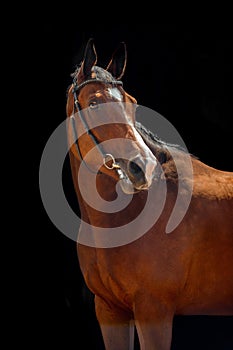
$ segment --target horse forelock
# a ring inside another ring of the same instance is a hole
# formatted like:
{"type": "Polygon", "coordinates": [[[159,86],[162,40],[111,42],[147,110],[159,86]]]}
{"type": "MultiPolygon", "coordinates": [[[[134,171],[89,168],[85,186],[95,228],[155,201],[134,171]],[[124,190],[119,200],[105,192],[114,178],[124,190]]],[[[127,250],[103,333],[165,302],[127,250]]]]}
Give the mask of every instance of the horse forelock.
{"type": "Polygon", "coordinates": [[[92,67],[91,78],[103,80],[110,83],[114,82],[115,79],[113,77],[109,72],[102,68],[98,66],[94,66],[92,67]]]}
{"type": "Polygon", "coordinates": [[[81,73],[81,64],[77,66],[75,70],[71,75],[72,78],[76,78],[77,79],[79,84],[84,82],[86,80],[93,79],[93,80],[97,79],[98,80],[102,80],[111,83],[113,83],[115,80],[111,73],[104,69],[98,66],[93,66],[90,72],[91,73],[86,76],[83,76],[81,73]]]}

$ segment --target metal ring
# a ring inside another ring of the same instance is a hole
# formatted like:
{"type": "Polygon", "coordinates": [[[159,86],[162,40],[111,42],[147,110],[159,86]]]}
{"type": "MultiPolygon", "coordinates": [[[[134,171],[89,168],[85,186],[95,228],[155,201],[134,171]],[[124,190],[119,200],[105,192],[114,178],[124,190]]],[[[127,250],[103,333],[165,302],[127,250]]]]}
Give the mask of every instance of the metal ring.
{"type": "Polygon", "coordinates": [[[106,168],[111,170],[114,169],[115,165],[115,159],[112,155],[108,153],[107,155],[106,153],[103,159],[104,161],[104,165],[106,168]],[[112,165],[110,166],[108,166],[106,162],[110,160],[112,160],[112,165]],[[110,159],[107,160],[108,156],[110,159]]]}

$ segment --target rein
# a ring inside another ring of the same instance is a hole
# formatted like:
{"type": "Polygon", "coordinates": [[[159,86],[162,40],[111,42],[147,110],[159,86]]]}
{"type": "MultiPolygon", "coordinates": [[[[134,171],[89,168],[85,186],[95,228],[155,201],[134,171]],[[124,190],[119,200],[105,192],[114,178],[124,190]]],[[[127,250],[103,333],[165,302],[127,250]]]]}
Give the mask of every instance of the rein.
{"type": "MultiPolygon", "coordinates": [[[[100,147],[100,143],[89,127],[86,120],[83,116],[82,109],[78,100],[78,94],[82,88],[88,84],[93,83],[100,83],[116,85],[123,85],[122,81],[113,80],[109,82],[109,81],[98,79],[89,79],[78,85],[75,78],[73,81],[73,87],[72,91],[74,98],[74,111],[76,110],[79,117],[87,133],[91,138],[101,154],[103,158],[103,164],[107,169],[111,170],[115,169],[121,179],[124,176],[120,167],[116,162],[112,154],[107,153],[103,153],[102,149],[100,147]],[[112,161],[111,165],[106,164],[108,161],[112,161]]],[[[70,118],[71,122],[72,129],[76,147],[79,157],[89,171],[96,174],[103,174],[101,170],[95,171],[90,168],[84,160],[79,145],[77,132],[75,118],[73,114],[70,118]]]]}

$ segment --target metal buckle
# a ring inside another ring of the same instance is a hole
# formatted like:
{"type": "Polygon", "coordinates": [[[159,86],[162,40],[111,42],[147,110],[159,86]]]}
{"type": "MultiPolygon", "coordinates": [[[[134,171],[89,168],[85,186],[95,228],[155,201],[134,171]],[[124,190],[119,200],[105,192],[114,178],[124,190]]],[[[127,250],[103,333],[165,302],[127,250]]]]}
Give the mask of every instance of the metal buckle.
{"type": "Polygon", "coordinates": [[[115,162],[115,158],[110,154],[109,153],[105,154],[105,155],[103,159],[103,163],[106,168],[110,170],[115,169],[120,169],[120,166],[115,162]],[[107,165],[108,160],[109,161],[113,161],[112,162],[111,166],[107,165]]]}

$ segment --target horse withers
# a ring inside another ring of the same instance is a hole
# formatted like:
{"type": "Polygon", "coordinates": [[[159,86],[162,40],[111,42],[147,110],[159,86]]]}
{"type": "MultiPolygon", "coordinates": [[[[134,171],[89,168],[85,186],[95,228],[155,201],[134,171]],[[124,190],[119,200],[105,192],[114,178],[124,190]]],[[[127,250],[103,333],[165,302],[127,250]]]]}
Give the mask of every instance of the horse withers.
{"type": "Polygon", "coordinates": [[[93,41],[89,39],[83,60],[72,75],[73,82],[68,91],[67,104],[68,137],[70,162],[74,185],[78,200],[82,218],[77,241],[77,249],[80,266],[87,286],[95,294],[95,309],[106,350],[124,350],[133,349],[133,329],[135,324],[141,350],[169,350],[171,346],[173,320],[175,315],[233,315],[233,174],[210,167],[177,146],[166,143],[154,136],[152,132],[135,120],[136,100],[124,90],[121,80],[126,66],[126,51],[125,44],[121,43],[105,69],[97,66],[97,56],[93,41]],[[183,199],[190,197],[188,208],[180,223],[167,235],[166,228],[173,209],[176,204],[181,182],[183,199]],[[119,196],[126,205],[115,210],[114,204],[119,196]],[[192,172],[186,171],[188,166],[187,158],[191,162],[192,172]],[[151,216],[154,223],[148,226],[151,216]],[[177,163],[182,170],[178,174],[177,163]],[[136,223],[133,227],[130,222],[136,223]]]}

